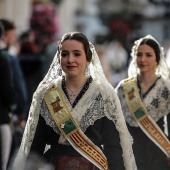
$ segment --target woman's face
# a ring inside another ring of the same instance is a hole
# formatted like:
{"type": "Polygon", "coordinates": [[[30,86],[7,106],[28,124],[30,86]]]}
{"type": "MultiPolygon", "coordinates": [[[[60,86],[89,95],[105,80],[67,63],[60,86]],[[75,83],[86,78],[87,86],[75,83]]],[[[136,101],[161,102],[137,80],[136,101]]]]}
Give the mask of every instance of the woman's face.
{"type": "Polygon", "coordinates": [[[150,72],[155,72],[155,69],[157,65],[156,60],[156,56],[154,50],[154,49],[149,46],[145,44],[144,45],[140,45],[138,48],[137,52],[136,56],[137,54],[136,62],[137,60],[137,65],[140,70],[141,73],[150,72]]]}
{"type": "Polygon", "coordinates": [[[65,72],[66,76],[73,77],[77,77],[85,75],[85,70],[87,66],[88,62],[86,59],[86,56],[83,45],[81,42],[74,40],[66,40],[61,44],[60,51],[60,61],[62,70],[65,72]]]}
{"type": "Polygon", "coordinates": [[[5,39],[6,43],[8,46],[9,47],[15,44],[16,40],[16,33],[14,29],[6,31],[5,35],[5,39]]]}

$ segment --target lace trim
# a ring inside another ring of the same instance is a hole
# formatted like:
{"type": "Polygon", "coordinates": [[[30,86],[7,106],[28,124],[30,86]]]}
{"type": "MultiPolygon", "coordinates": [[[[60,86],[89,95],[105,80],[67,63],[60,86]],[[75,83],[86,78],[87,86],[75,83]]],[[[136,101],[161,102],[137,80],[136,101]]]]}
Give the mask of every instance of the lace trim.
{"type": "MultiPolygon", "coordinates": [[[[152,89],[150,90],[143,100],[143,103],[152,119],[156,122],[163,117],[169,113],[170,107],[170,81],[168,80],[163,79],[165,78],[160,77],[156,82],[152,89]]],[[[119,85],[117,89],[118,95],[120,97],[121,105],[122,103],[122,108],[125,118],[129,125],[136,127],[138,126],[134,119],[129,111],[128,107],[126,103],[125,97],[123,91],[122,87],[121,89],[121,84],[124,82],[122,81],[119,85]]]]}

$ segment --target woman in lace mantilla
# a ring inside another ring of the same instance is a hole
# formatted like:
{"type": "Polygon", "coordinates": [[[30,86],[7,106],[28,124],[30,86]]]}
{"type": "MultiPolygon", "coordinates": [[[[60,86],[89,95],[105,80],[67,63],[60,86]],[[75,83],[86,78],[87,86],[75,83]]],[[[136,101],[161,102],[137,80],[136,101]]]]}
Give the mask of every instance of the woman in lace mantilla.
{"type": "Polygon", "coordinates": [[[30,163],[31,153],[35,153],[42,156],[43,160],[51,165],[57,170],[72,169],[85,169],[83,170],[98,169],[95,165],[91,163],[75,150],[61,133],[50,114],[47,106],[43,99],[45,92],[49,89],[54,86],[59,88],[71,114],[78,124],[81,130],[85,135],[90,140],[99,148],[101,149],[108,162],[109,170],[135,170],[136,168],[135,160],[133,155],[132,146],[132,139],[128,131],[123,115],[118,98],[113,88],[106,79],[98,57],[93,45],[92,45],[82,33],[75,32],[71,32],[65,34],[59,42],[58,51],[47,74],[39,86],[34,94],[26,127],[18,154],[14,164],[15,169],[20,168],[24,157],[27,164],[30,163]],[[45,147],[47,145],[51,147],[45,151],[45,147]]]}
{"type": "MultiPolygon", "coordinates": [[[[129,78],[133,77],[136,79],[140,97],[149,115],[153,120],[167,136],[170,140],[170,113],[170,90],[169,71],[167,67],[166,63],[164,59],[164,53],[163,49],[155,39],[151,35],[147,35],[147,36],[136,41],[132,49],[132,59],[128,70],[129,78]],[[167,122],[165,121],[167,117],[167,122]]],[[[127,103],[125,99],[125,96],[122,85],[123,87],[124,80],[122,80],[116,88],[116,91],[120,100],[129,131],[134,139],[134,143],[133,148],[137,166],[139,170],[168,170],[167,157],[157,145],[150,140],[138,125],[129,110],[127,103]]]]}

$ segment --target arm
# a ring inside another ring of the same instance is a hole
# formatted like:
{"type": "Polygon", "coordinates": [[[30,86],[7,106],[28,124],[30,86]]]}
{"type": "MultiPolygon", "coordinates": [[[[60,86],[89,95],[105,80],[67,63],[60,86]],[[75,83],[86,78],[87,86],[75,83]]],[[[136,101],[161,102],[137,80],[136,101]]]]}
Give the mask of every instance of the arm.
{"type": "Polygon", "coordinates": [[[1,88],[0,92],[1,100],[2,104],[8,108],[10,110],[8,111],[13,111],[15,109],[16,105],[16,96],[14,88],[12,82],[11,68],[9,63],[6,57],[0,55],[0,75],[1,79],[0,88],[1,88]]]}
{"type": "Polygon", "coordinates": [[[31,147],[31,153],[35,153],[41,155],[43,155],[46,144],[46,128],[47,130],[46,126],[47,126],[45,121],[43,117],[40,114],[38,124],[36,129],[35,134],[31,147]]]}
{"type": "Polygon", "coordinates": [[[12,56],[10,56],[11,66],[12,66],[13,80],[14,85],[17,95],[17,109],[15,113],[19,115],[24,114],[26,111],[25,107],[26,109],[27,98],[27,94],[25,82],[22,72],[20,65],[17,58],[15,58],[12,56]]]}
{"type": "Polygon", "coordinates": [[[122,154],[123,156],[122,149],[120,143],[119,134],[113,122],[113,121],[110,120],[106,118],[104,118],[102,124],[102,132],[103,140],[104,154],[106,155],[108,162],[109,166],[109,170],[125,170],[123,159],[122,154]]]}
{"type": "Polygon", "coordinates": [[[128,130],[125,120],[125,118],[122,111],[124,111],[125,114],[126,112],[126,108],[123,107],[124,106],[126,107],[126,101],[124,100],[120,100],[122,99],[118,97],[122,96],[124,99],[124,95],[121,87],[122,87],[120,82],[120,96],[115,94],[114,93],[114,89],[113,91],[114,99],[111,103],[113,104],[110,104],[110,108],[115,105],[116,107],[116,109],[112,111],[111,109],[109,114],[109,112],[107,112],[109,117],[107,117],[115,123],[116,130],[118,131],[119,139],[120,137],[120,142],[122,150],[123,156],[124,165],[127,170],[129,170],[133,169],[133,170],[137,169],[133,152],[132,146],[133,140],[128,130]]]}

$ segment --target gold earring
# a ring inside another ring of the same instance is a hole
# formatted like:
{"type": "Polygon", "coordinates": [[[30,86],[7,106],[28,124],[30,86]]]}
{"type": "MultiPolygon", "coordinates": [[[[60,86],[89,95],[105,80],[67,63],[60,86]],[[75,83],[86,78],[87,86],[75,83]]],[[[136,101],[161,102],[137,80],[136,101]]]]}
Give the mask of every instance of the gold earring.
{"type": "Polygon", "coordinates": [[[157,61],[154,66],[154,70],[158,69],[157,68],[157,61]]]}
{"type": "Polygon", "coordinates": [[[88,75],[86,76],[90,75],[90,72],[89,63],[88,63],[85,70],[85,75],[88,75]]]}

